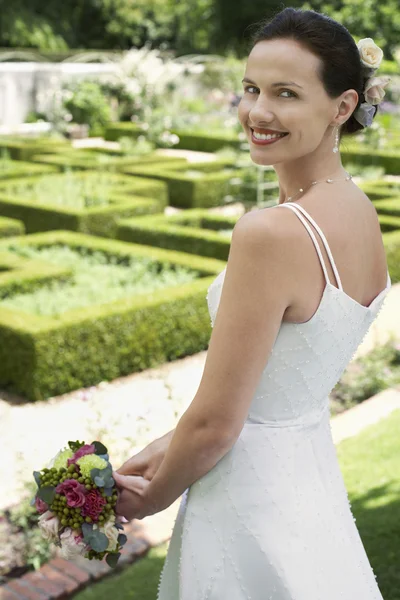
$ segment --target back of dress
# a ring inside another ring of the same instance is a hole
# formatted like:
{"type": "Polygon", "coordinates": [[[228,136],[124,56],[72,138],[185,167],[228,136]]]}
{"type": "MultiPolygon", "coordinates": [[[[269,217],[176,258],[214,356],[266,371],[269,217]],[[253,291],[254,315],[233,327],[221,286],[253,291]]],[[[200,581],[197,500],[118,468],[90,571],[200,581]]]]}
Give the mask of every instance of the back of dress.
{"type": "MultiPolygon", "coordinates": [[[[319,306],[311,319],[303,323],[283,322],[254,394],[243,429],[231,450],[206,474],[189,487],[183,495],[159,586],[158,600],[245,600],[383,600],[351,512],[330,429],[329,394],[339,379],[380,310],[392,282],[388,273],[386,286],[367,308],[345,293],[327,241],[320,228],[303,207],[294,203],[284,203],[275,207],[287,207],[297,215],[312,239],[324,273],[326,284],[319,306]],[[338,286],[331,285],[320,248],[308,221],[315,227],[326,249],[338,286]]],[[[216,316],[223,283],[224,269],[209,287],[207,298],[212,326],[216,316]]]]}

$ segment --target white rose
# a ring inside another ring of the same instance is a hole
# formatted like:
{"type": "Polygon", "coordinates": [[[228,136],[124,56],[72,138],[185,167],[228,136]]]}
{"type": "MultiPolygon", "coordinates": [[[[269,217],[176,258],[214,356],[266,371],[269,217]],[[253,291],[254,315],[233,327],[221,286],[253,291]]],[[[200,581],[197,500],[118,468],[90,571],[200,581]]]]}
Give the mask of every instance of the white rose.
{"type": "Polygon", "coordinates": [[[115,526],[115,515],[112,515],[109,519],[103,526],[99,527],[99,531],[100,531],[106,535],[109,541],[109,545],[108,546],[107,551],[113,551],[116,549],[118,542],[118,537],[120,532],[115,526]]]}
{"type": "Polygon", "coordinates": [[[66,528],[60,537],[61,543],[61,556],[67,560],[70,560],[80,555],[84,555],[89,549],[86,543],[82,541],[81,536],[77,536],[71,528],[66,528]]]}
{"type": "Polygon", "coordinates": [[[363,38],[358,42],[357,47],[359,51],[361,62],[366,66],[375,69],[379,68],[383,57],[383,53],[382,49],[377,46],[374,42],[372,38],[363,38]]]}
{"type": "Polygon", "coordinates": [[[41,530],[43,536],[46,540],[50,542],[54,542],[58,540],[58,534],[60,525],[58,517],[55,514],[48,510],[39,517],[38,521],[38,525],[41,530]]]}

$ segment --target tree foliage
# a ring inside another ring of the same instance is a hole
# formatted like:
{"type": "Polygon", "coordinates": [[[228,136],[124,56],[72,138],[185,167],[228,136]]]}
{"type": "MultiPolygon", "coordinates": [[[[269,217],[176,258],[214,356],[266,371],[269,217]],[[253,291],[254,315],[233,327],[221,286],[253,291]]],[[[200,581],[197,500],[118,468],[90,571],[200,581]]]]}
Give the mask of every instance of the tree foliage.
{"type": "Polygon", "coordinates": [[[292,0],[289,5],[280,0],[189,0],[98,0],[5,0],[0,0],[0,47],[34,48],[55,51],[71,48],[104,49],[127,49],[134,46],[141,47],[148,41],[155,47],[173,48],[178,54],[226,52],[231,51],[240,56],[246,52],[249,26],[274,15],[286,6],[303,7],[326,13],[343,23],[353,35],[360,37],[372,37],[384,50],[386,58],[393,58],[393,52],[400,39],[400,13],[398,9],[398,0],[329,0],[314,0],[305,4],[303,0],[292,0]]]}

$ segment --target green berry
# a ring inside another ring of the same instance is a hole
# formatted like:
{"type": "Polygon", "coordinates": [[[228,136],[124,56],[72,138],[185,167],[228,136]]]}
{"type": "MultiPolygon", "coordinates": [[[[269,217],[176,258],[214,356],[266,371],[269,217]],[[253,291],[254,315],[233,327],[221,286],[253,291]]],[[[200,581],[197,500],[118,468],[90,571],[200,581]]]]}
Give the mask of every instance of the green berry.
{"type": "Polygon", "coordinates": [[[87,523],[91,523],[92,521],[91,517],[87,516],[85,520],[87,523]]]}

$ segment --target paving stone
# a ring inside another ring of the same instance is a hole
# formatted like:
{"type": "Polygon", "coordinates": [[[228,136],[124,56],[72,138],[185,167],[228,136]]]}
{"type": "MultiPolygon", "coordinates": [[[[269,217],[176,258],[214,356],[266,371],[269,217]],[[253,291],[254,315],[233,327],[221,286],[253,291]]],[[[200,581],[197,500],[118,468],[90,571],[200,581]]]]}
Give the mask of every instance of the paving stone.
{"type": "Polygon", "coordinates": [[[28,600],[49,600],[50,596],[44,591],[34,587],[27,581],[22,578],[7,582],[8,586],[22,598],[26,598],[28,600]]]}
{"type": "Polygon", "coordinates": [[[78,567],[86,571],[90,575],[93,580],[97,580],[104,576],[112,571],[111,567],[103,560],[102,561],[96,560],[89,560],[82,557],[76,557],[73,561],[78,567]]]}
{"type": "Polygon", "coordinates": [[[75,564],[71,561],[66,560],[62,558],[57,557],[49,562],[52,568],[56,569],[74,579],[78,584],[83,585],[90,581],[90,576],[88,572],[82,569],[75,564]]]}
{"type": "Polygon", "coordinates": [[[0,586],[0,600],[26,600],[26,597],[22,597],[18,594],[10,589],[8,585],[2,585],[4,586],[0,586]]]}
{"type": "Polygon", "coordinates": [[[45,576],[46,578],[57,586],[59,591],[59,595],[62,596],[63,592],[70,594],[75,591],[79,586],[76,581],[65,574],[53,568],[47,563],[42,566],[40,570],[41,574],[45,576]]]}
{"type": "Polygon", "coordinates": [[[49,580],[42,574],[40,570],[33,572],[28,573],[23,576],[24,581],[26,581],[34,587],[45,592],[51,600],[59,598],[59,587],[49,580]]]}

